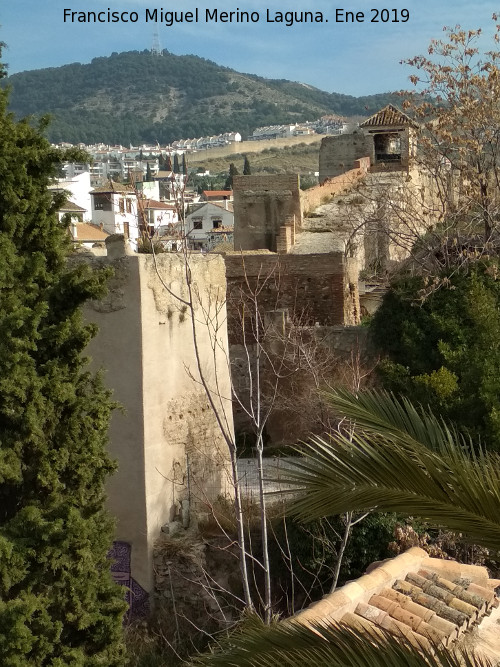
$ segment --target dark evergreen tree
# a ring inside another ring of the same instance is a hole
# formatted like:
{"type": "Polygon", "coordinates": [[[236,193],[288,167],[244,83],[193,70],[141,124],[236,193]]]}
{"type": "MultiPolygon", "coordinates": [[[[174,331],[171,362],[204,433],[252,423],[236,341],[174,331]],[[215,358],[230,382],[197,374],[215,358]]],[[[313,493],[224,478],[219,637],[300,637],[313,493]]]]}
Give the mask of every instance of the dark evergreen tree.
{"type": "Polygon", "coordinates": [[[467,272],[453,271],[440,288],[435,290],[422,302],[418,300],[428,283],[423,277],[409,276],[395,282],[372,320],[371,333],[376,347],[388,357],[377,367],[385,388],[407,397],[413,402],[427,405],[455,423],[476,441],[480,439],[485,447],[500,451],[500,306],[499,261],[491,257],[488,261],[479,261],[468,267],[467,272]]]}
{"type": "Polygon", "coordinates": [[[153,181],[153,178],[149,162],[147,164],[145,179],[146,182],[150,182],[153,181]]]}
{"type": "Polygon", "coordinates": [[[250,163],[247,156],[245,156],[244,161],[243,171],[243,175],[251,175],[251,168],[250,163]]]}
{"type": "Polygon", "coordinates": [[[172,163],[170,155],[167,155],[165,159],[165,169],[168,171],[172,171],[172,163]]]}
{"type": "Polygon", "coordinates": [[[176,153],[174,156],[174,160],[173,171],[174,173],[179,174],[180,172],[179,161],[178,156],[176,153]]]}
{"type": "Polygon", "coordinates": [[[93,375],[86,368],[83,352],[96,329],[82,321],[81,304],[102,294],[106,277],[83,266],[68,267],[69,238],[66,227],[58,222],[57,210],[63,201],[46,190],[63,158],[28,121],[16,122],[7,111],[7,92],[0,92],[0,518],[0,664],[13,666],[118,665],[123,663],[121,628],[124,605],[121,589],[112,582],[107,554],[112,541],[112,521],[103,507],[105,480],[114,467],[106,452],[108,422],[113,405],[99,375],[93,375]]]}
{"type": "Polygon", "coordinates": [[[239,174],[238,170],[235,166],[234,163],[230,163],[229,171],[229,175],[225,183],[225,189],[230,190],[228,189],[232,189],[233,185],[233,179],[234,175],[238,175],[239,174]]]}
{"type": "Polygon", "coordinates": [[[182,156],[182,173],[185,175],[187,175],[187,168],[186,157],[184,153],[182,156]]]}

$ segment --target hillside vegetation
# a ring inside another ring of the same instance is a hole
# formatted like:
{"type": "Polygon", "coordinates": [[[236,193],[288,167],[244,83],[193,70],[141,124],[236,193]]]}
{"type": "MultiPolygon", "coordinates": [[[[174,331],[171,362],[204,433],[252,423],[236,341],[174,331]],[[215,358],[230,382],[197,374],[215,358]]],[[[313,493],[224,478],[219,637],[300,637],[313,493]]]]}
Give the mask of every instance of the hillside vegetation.
{"type": "Polygon", "coordinates": [[[60,67],[17,73],[7,78],[6,83],[11,87],[10,108],[17,116],[52,114],[48,135],[53,142],[120,143],[124,145],[144,143],[167,143],[177,139],[217,134],[227,131],[239,131],[245,138],[256,126],[314,119],[326,114],[352,115],[372,113],[395,98],[392,94],[356,98],[335,93],[328,93],[307,85],[283,80],[271,80],[234,71],[193,55],[178,56],[165,51],[163,57],[154,56],[148,51],[141,52],[131,51],[93,59],[90,64],[74,63],[60,67]]]}

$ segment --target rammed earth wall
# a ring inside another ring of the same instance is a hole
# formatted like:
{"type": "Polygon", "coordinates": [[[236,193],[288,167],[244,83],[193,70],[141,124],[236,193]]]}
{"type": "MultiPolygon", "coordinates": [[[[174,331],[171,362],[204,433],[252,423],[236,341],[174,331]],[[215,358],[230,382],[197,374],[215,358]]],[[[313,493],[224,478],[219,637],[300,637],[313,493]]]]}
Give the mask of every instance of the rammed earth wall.
{"type": "MultiPolygon", "coordinates": [[[[131,575],[147,592],[153,589],[153,544],[158,536],[162,525],[179,516],[180,502],[189,500],[190,519],[194,520],[206,500],[228,491],[226,474],[227,452],[206,396],[200,384],[194,348],[191,318],[185,306],[169,294],[162,282],[174,293],[187,298],[183,255],[171,253],[157,256],[157,271],[153,256],[124,254],[123,237],[112,237],[108,247],[108,257],[81,256],[81,261],[89,261],[94,267],[111,266],[114,271],[108,295],[103,301],[92,303],[87,310],[88,319],[99,326],[99,333],[88,348],[94,366],[104,368],[106,383],[123,409],[115,411],[110,428],[110,451],[117,461],[118,469],[108,485],[109,507],[117,520],[116,539],[131,545],[131,575]]],[[[225,294],[225,272],[223,259],[216,255],[197,255],[189,260],[194,289],[207,308],[209,297],[225,294]]],[[[214,358],[206,326],[197,325],[197,338],[203,370],[210,385],[214,387],[214,358]]],[[[229,370],[225,361],[224,350],[219,349],[218,385],[223,396],[230,396],[229,370]]],[[[225,308],[223,304],[219,313],[221,342],[226,340],[225,308]]],[[[230,422],[232,418],[230,401],[225,401],[225,408],[230,422]]],[[[197,307],[197,316],[201,317],[201,309],[197,307]]]]}
{"type": "Polygon", "coordinates": [[[273,252],[277,252],[280,229],[288,219],[295,219],[295,225],[300,226],[302,218],[299,182],[299,175],[269,176],[234,176],[233,181],[234,203],[234,249],[239,250],[246,250],[267,249],[273,252]]]}

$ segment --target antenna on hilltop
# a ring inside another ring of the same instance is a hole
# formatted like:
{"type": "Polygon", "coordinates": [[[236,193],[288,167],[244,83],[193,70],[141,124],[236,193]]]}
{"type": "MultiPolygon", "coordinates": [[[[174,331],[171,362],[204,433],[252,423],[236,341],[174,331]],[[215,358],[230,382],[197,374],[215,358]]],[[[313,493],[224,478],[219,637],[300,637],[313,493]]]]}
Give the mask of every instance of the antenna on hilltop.
{"type": "Polygon", "coordinates": [[[151,50],[151,54],[157,56],[161,56],[163,53],[160,44],[159,36],[158,32],[154,32],[153,37],[152,47],[151,50]]]}

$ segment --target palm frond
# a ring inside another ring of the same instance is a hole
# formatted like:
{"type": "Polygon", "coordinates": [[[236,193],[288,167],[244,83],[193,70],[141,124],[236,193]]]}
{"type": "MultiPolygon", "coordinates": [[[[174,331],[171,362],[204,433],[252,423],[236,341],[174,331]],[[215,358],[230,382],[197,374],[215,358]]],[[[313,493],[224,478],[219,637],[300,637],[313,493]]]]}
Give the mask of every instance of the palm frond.
{"type": "Polygon", "coordinates": [[[475,452],[464,443],[456,445],[452,437],[453,432],[444,425],[433,423],[434,435],[429,438],[418,436],[427,421],[433,422],[433,417],[407,408],[387,394],[382,397],[383,409],[375,408],[377,393],[371,392],[370,397],[349,397],[344,393],[341,401],[348,407],[349,418],[361,418],[361,430],[348,437],[339,433],[332,434],[328,439],[316,437],[304,447],[303,457],[291,460],[291,467],[280,480],[282,484],[302,493],[291,504],[290,511],[303,520],[308,520],[353,510],[362,511],[372,510],[397,512],[417,516],[430,523],[462,534],[468,541],[498,551],[500,547],[500,459],[497,455],[475,452]],[[352,405],[354,401],[360,401],[359,409],[352,405]]]}
{"type": "Polygon", "coordinates": [[[237,631],[233,633],[211,654],[201,656],[194,661],[195,665],[211,667],[292,667],[310,665],[317,667],[427,667],[492,667],[492,663],[466,652],[452,653],[442,647],[431,650],[423,645],[417,647],[401,636],[396,637],[380,630],[369,633],[341,623],[336,625],[316,624],[309,627],[293,621],[279,622],[267,627],[258,617],[250,617],[237,631]]]}
{"type": "Polygon", "coordinates": [[[401,442],[417,442],[433,450],[440,451],[442,447],[451,444],[462,444],[464,439],[454,426],[435,416],[430,409],[418,409],[405,397],[397,399],[391,392],[368,390],[355,394],[343,388],[323,394],[331,406],[343,416],[356,423],[356,428],[372,435],[381,436],[388,439],[395,439],[401,442]]]}

